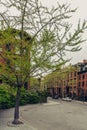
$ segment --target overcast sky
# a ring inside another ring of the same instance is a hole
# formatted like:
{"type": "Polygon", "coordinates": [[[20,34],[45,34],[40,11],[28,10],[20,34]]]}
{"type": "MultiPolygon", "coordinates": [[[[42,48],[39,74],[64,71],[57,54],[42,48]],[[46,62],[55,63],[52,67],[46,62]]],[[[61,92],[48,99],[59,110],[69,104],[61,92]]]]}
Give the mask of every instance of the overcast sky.
{"type": "MultiPolygon", "coordinates": [[[[50,7],[54,5],[55,7],[57,2],[57,1],[61,4],[65,3],[69,3],[73,9],[76,8],[78,8],[76,12],[74,13],[72,19],[71,17],[71,22],[74,26],[75,28],[77,24],[79,19],[81,19],[82,22],[84,19],[87,20],[87,0],[41,0],[42,3],[50,8],[50,7]]],[[[84,43],[80,46],[82,46],[82,50],[78,52],[74,53],[69,53],[67,54],[67,58],[72,58],[71,63],[74,64],[83,60],[83,59],[87,59],[87,42],[84,43]]],[[[87,39],[87,30],[84,35],[84,38],[87,39]]],[[[16,11],[12,12],[12,13],[16,13],[14,12],[16,11]]]]}
{"type": "MultiPolygon", "coordinates": [[[[80,18],[82,22],[84,19],[87,20],[87,0],[45,0],[41,0],[42,3],[50,7],[51,6],[53,5],[56,6],[56,2],[58,1],[60,3],[67,3],[71,4],[71,7],[74,8],[78,8],[75,14],[73,14],[73,16],[71,20],[72,23],[74,23],[72,24],[76,26],[77,23],[80,18]]],[[[87,59],[87,42],[86,42],[82,44],[82,50],[78,52],[74,53],[68,53],[67,56],[68,58],[72,58],[71,63],[74,64],[83,60],[83,59],[87,59]]],[[[85,37],[87,40],[87,30],[84,35],[84,39],[85,37]]]]}

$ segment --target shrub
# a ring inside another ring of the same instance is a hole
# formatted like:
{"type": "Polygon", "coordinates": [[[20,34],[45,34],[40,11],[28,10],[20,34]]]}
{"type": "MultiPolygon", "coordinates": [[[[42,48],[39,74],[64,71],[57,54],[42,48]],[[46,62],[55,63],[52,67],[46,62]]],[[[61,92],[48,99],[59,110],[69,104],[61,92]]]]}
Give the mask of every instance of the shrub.
{"type": "Polygon", "coordinates": [[[37,93],[35,92],[30,92],[24,89],[21,90],[20,101],[20,105],[31,104],[38,103],[39,101],[39,97],[37,93]]]}
{"type": "Polygon", "coordinates": [[[35,92],[30,92],[29,95],[29,99],[28,103],[31,104],[39,103],[39,97],[37,93],[35,92]]]}
{"type": "MultiPolygon", "coordinates": [[[[16,91],[16,89],[13,89],[15,88],[8,86],[10,85],[5,84],[1,84],[0,87],[0,109],[5,109],[10,108],[15,106],[16,91]]],[[[23,88],[21,89],[20,98],[20,105],[33,104],[41,102],[46,102],[47,100],[47,92],[45,91],[33,92],[26,90],[23,88]]]]}
{"type": "Polygon", "coordinates": [[[39,98],[39,102],[42,103],[47,102],[47,97],[48,95],[46,90],[42,91],[38,91],[39,98]]]}
{"type": "Polygon", "coordinates": [[[0,108],[3,109],[9,108],[14,106],[14,101],[13,101],[15,98],[16,97],[12,94],[10,86],[9,86],[6,84],[1,84],[0,87],[0,108]]]}
{"type": "Polygon", "coordinates": [[[10,97],[7,93],[3,93],[4,95],[4,97],[1,93],[0,96],[0,108],[5,109],[5,108],[9,108],[11,104],[10,103],[10,97]]]}

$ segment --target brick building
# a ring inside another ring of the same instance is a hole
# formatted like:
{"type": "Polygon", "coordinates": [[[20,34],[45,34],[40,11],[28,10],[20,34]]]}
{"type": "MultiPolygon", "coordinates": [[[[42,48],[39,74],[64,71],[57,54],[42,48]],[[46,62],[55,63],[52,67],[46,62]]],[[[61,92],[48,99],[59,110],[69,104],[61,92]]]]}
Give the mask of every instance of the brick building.
{"type": "Polygon", "coordinates": [[[56,76],[54,75],[53,74],[54,72],[50,74],[54,76],[51,77],[53,78],[50,78],[46,84],[48,91],[53,98],[56,94],[60,97],[64,97],[68,96],[74,98],[83,98],[83,97],[87,98],[87,60],[83,60],[83,62],[78,63],[74,65],[70,65],[72,66],[67,69],[67,67],[62,69],[60,74],[58,76],[56,73],[56,76]]]}
{"type": "Polygon", "coordinates": [[[87,97],[87,60],[82,60],[84,61],[77,64],[78,68],[78,74],[77,78],[78,82],[78,89],[77,87],[78,91],[77,89],[78,92],[78,96],[82,97],[83,96],[87,97]]]}
{"type": "MultiPolygon", "coordinates": [[[[26,32],[25,31],[23,32],[20,30],[12,28],[9,28],[5,30],[0,30],[0,67],[6,66],[7,68],[4,68],[4,70],[8,69],[9,67],[9,69],[12,75],[13,72],[15,72],[15,77],[21,77],[20,74],[19,69],[20,71],[20,62],[17,62],[20,60],[21,54],[23,58],[24,55],[27,55],[27,61],[31,62],[30,61],[30,51],[28,51],[27,46],[29,46],[30,45],[30,41],[31,39],[30,35],[26,32]],[[22,39],[22,43],[21,41],[22,39]],[[27,45],[26,44],[27,42],[27,45]]],[[[7,83],[9,80],[10,79],[6,78],[7,77],[3,75],[3,71],[0,75],[0,83],[2,83],[2,79],[4,78],[2,78],[3,76],[7,83]]],[[[24,86],[25,86],[26,89],[30,89],[30,78],[29,76],[29,80],[25,82],[24,86]]],[[[22,78],[18,78],[19,80],[22,78]]]]}

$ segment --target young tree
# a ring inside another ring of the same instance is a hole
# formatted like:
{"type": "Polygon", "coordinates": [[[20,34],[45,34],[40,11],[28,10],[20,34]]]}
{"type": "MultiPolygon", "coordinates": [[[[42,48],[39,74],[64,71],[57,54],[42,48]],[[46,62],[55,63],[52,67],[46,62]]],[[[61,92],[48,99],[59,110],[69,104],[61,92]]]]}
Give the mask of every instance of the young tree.
{"type": "Polygon", "coordinates": [[[21,87],[27,82],[28,82],[31,76],[39,76],[50,71],[51,70],[57,69],[60,65],[66,62],[63,58],[63,55],[64,57],[66,51],[78,51],[80,48],[80,44],[84,41],[82,37],[83,32],[84,32],[87,27],[85,20],[82,24],[78,23],[77,29],[72,33],[70,33],[71,29],[71,24],[69,24],[69,20],[74,12],[77,10],[75,9],[71,9],[69,5],[65,4],[61,5],[57,2],[57,7],[53,7],[49,10],[48,8],[43,6],[39,0],[5,0],[7,1],[0,0],[0,4],[3,8],[3,9],[0,14],[1,25],[0,44],[0,48],[2,45],[4,49],[3,53],[0,53],[0,56],[3,61],[4,64],[1,63],[1,67],[0,72],[2,77],[3,76],[7,79],[13,84],[17,87],[17,95],[15,108],[14,119],[13,123],[15,124],[19,124],[19,111],[20,91],[21,87]],[[4,73],[1,71],[4,70],[4,73]],[[7,49],[5,48],[7,45],[7,49]]]}

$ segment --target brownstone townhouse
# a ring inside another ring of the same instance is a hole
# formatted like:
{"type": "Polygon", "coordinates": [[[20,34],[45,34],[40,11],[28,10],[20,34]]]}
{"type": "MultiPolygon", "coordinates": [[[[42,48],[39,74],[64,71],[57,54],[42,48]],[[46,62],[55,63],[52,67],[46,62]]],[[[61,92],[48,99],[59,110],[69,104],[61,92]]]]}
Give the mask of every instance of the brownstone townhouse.
{"type": "Polygon", "coordinates": [[[49,77],[48,79],[45,83],[45,85],[47,88],[49,95],[53,97],[53,98],[57,96],[60,97],[68,97],[66,96],[73,98],[81,98],[85,97],[83,98],[87,99],[87,60],[83,60],[83,61],[78,63],[74,65],[70,65],[66,67],[61,69],[62,70],[56,70],[56,71],[51,73],[50,75],[50,79],[49,77]]]}

